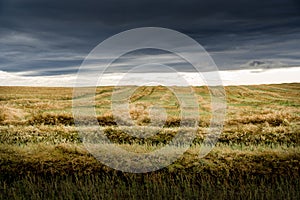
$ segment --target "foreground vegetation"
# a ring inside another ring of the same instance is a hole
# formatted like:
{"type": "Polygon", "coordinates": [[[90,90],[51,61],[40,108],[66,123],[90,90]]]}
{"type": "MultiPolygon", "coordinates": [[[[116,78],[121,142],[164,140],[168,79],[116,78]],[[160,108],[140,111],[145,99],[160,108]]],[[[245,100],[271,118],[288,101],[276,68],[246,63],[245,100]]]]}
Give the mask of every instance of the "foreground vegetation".
{"type": "MultiPolygon", "coordinates": [[[[278,85],[242,86],[226,87],[227,103],[227,115],[225,121],[224,132],[220,136],[216,147],[204,158],[198,158],[200,146],[207,132],[210,118],[210,97],[206,87],[194,87],[200,106],[200,121],[196,136],[190,149],[171,165],[158,171],[141,174],[132,174],[118,171],[110,168],[95,159],[85,148],[74,124],[72,113],[72,88],[0,87],[0,199],[113,199],[117,198],[152,199],[163,199],[167,198],[184,199],[192,198],[213,199],[263,199],[300,199],[300,101],[299,96],[300,84],[283,84],[278,85]]],[[[130,115],[140,127],[135,129],[129,126],[117,126],[110,110],[110,98],[114,87],[105,87],[97,88],[96,97],[96,111],[99,124],[107,137],[118,146],[127,150],[141,153],[153,151],[165,145],[176,135],[179,130],[189,131],[188,128],[179,127],[180,123],[179,115],[180,107],[174,95],[163,86],[156,87],[141,87],[132,95],[130,115]],[[166,109],[168,116],[163,128],[153,127],[147,127],[150,121],[147,108],[158,102],[166,109]],[[148,138],[140,138],[128,135],[128,130],[138,133],[151,132],[156,133],[148,138]]]]}

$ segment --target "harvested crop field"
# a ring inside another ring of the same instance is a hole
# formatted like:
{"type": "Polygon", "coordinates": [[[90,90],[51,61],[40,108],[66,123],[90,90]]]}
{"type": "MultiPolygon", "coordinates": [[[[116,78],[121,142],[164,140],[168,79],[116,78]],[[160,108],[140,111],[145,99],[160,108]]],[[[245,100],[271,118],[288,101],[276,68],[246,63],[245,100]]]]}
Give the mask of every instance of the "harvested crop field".
{"type": "MultiPolygon", "coordinates": [[[[21,87],[0,87],[0,199],[114,199],[118,198],[145,199],[190,199],[300,199],[300,100],[299,96],[300,84],[289,84],[241,86],[226,86],[227,108],[223,132],[220,136],[216,145],[208,155],[203,158],[198,157],[201,145],[207,133],[211,118],[210,97],[207,87],[193,87],[199,103],[200,119],[192,145],[180,158],[165,168],[148,173],[136,174],[114,170],[100,162],[86,149],[75,125],[72,110],[73,88],[21,87]]],[[[135,91],[130,100],[130,116],[138,126],[134,128],[124,122],[122,126],[118,126],[111,111],[111,97],[114,87],[98,87],[95,95],[97,120],[105,136],[120,148],[139,153],[151,152],[169,143],[179,131],[189,131],[187,127],[180,127],[180,105],[171,91],[162,86],[144,86],[135,91]],[[157,103],[165,109],[168,115],[162,128],[148,126],[151,122],[148,108],[157,103]],[[129,135],[128,131],[138,134],[154,133],[149,137],[141,138],[129,135]]]]}

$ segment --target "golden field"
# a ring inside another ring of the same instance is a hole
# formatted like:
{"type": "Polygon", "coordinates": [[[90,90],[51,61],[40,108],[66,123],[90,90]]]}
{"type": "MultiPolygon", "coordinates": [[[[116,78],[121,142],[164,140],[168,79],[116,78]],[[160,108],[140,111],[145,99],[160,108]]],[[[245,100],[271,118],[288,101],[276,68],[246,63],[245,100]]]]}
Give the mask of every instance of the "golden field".
{"type": "MultiPolygon", "coordinates": [[[[207,132],[211,118],[210,97],[207,87],[193,87],[199,103],[200,119],[195,138],[190,148],[179,159],[169,166],[160,170],[143,174],[131,174],[111,169],[95,159],[85,148],[75,126],[72,111],[73,88],[21,87],[0,87],[0,188],[1,192],[0,198],[19,199],[38,198],[51,199],[100,199],[131,198],[162,199],[169,198],[182,199],[191,198],[204,199],[211,198],[220,199],[245,198],[254,199],[268,198],[300,199],[300,100],[299,96],[300,84],[289,84],[246,86],[231,86],[225,87],[227,102],[227,108],[223,132],[220,136],[215,148],[204,158],[198,158],[199,149],[207,132]]],[[[186,129],[180,126],[180,104],[170,90],[161,86],[144,86],[135,91],[130,100],[130,116],[139,127],[121,126],[117,125],[111,112],[111,97],[114,87],[99,87],[96,91],[96,106],[97,119],[105,135],[120,147],[127,150],[141,153],[152,151],[168,143],[176,134],[179,130],[186,129]],[[162,128],[146,126],[151,122],[148,108],[156,103],[165,108],[168,114],[167,119],[162,128]],[[129,130],[135,132],[148,131],[155,132],[153,136],[146,138],[140,138],[125,134],[129,130]]]]}

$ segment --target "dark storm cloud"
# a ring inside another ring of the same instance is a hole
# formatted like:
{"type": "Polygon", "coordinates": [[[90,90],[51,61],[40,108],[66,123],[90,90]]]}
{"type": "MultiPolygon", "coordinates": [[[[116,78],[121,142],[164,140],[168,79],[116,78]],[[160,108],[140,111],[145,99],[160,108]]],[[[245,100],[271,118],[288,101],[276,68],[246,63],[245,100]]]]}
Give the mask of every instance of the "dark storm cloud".
{"type": "MultiPolygon", "coordinates": [[[[240,21],[247,20],[239,31],[247,31],[251,29],[260,29],[264,26],[271,29],[275,21],[290,20],[295,17],[299,17],[299,10],[294,1],[282,0],[252,0],[254,1],[242,0],[227,1],[221,0],[201,1],[197,0],[187,1],[146,1],[136,0],[132,1],[116,0],[107,0],[97,1],[87,0],[83,1],[73,0],[66,0],[62,1],[56,0],[8,0],[4,2],[4,17],[10,18],[12,21],[25,22],[23,29],[28,25],[32,28],[61,31],[59,28],[63,28],[70,31],[78,29],[74,34],[84,32],[83,28],[97,29],[97,27],[89,27],[89,24],[97,23],[100,28],[104,27],[112,29],[117,29],[128,28],[128,26],[145,26],[162,25],[179,29],[186,29],[187,33],[198,34],[199,29],[203,29],[203,31],[210,31],[215,33],[231,31],[232,27],[225,27],[229,23],[234,26],[240,21]],[[223,27],[216,27],[217,24],[225,26],[223,27]],[[191,27],[196,23],[197,27],[191,27]],[[50,26],[54,24],[57,26],[50,26]]],[[[299,26],[299,20],[297,24],[288,24],[299,26]]]]}
{"type": "MultiPolygon", "coordinates": [[[[30,72],[34,75],[51,75],[63,73],[74,73],[83,59],[97,44],[113,34],[132,28],[148,26],[156,26],[174,29],[189,35],[205,47],[215,60],[220,69],[233,69],[242,67],[251,60],[265,59],[270,60],[279,58],[284,62],[294,64],[299,62],[299,56],[294,52],[299,52],[300,32],[300,9],[299,2],[295,0],[235,0],[231,1],[217,0],[204,1],[200,0],[184,1],[174,1],[110,0],[95,1],[89,0],[82,1],[76,0],[0,0],[0,70],[11,72],[30,72]]],[[[177,64],[176,69],[187,70],[185,65],[177,64]]]]}

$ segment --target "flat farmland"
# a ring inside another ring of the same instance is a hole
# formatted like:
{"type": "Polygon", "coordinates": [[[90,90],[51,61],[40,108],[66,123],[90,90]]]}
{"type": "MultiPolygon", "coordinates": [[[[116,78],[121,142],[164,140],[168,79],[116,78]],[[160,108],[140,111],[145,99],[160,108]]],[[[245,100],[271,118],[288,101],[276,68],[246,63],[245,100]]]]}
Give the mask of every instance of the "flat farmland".
{"type": "MultiPolygon", "coordinates": [[[[206,136],[210,124],[211,116],[210,93],[206,87],[192,87],[199,106],[199,121],[196,131],[196,135],[187,151],[169,166],[156,171],[140,174],[128,173],[112,169],[97,160],[83,145],[83,139],[76,128],[72,111],[73,88],[33,87],[0,87],[0,199],[75,199],[113,199],[118,198],[145,199],[163,199],[167,198],[178,199],[196,198],[201,199],[259,199],[300,199],[300,100],[299,96],[300,84],[290,84],[239,86],[225,86],[227,107],[223,131],[211,152],[203,158],[199,158],[200,147],[206,136]]],[[[120,148],[139,153],[147,153],[158,149],[169,143],[179,131],[189,131],[189,127],[182,127],[180,123],[181,104],[169,88],[161,86],[142,86],[133,92],[129,100],[129,116],[136,126],[117,124],[111,108],[112,94],[127,88],[97,87],[95,95],[95,114],[100,128],[108,139],[120,148]],[[165,120],[151,116],[150,107],[158,105],[165,110],[166,116],[165,120]],[[151,133],[151,137],[136,137],[127,132],[132,132],[137,135],[151,133]],[[154,125],[156,121],[162,123],[160,127],[154,125]]]]}

